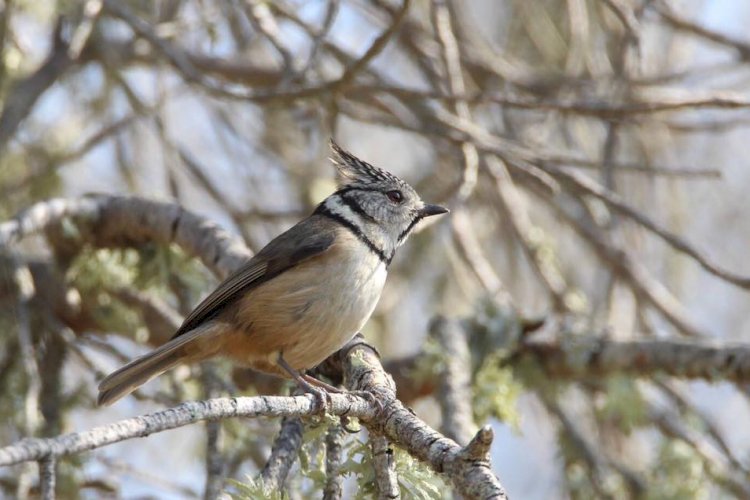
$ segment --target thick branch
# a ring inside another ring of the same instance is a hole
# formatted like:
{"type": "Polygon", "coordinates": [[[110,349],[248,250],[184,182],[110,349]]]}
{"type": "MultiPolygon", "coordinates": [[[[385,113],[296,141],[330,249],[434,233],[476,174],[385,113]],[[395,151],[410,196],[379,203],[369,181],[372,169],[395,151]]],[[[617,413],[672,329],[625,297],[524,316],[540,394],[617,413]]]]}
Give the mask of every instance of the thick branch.
{"type": "Polygon", "coordinates": [[[16,216],[13,220],[0,224],[0,246],[4,246],[24,237],[56,226],[65,219],[74,220],[82,233],[87,233],[85,241],[99,247],[130,247],[147,243],[176,244],[189,254],[197,257],[216,274],[223,277],[236,269],[250,257],[251,253],[241,241],[214,223],[187,210],[176,204],[149,200],[143,198],[100,195],[88,197],[67,199],[54,199],[38,203],[16,216]]]}
{"type": "Polygon", "coordinates": [[[444,436],[419,419],[414,413],[395,398],[395,389],[392,379],[383,369],[376,351],[362,341],[362,337],[358,335],[349,345],[343,348],[332,362],[343,363],[343,370],[348,389],[364,390],[376,395],[382,407],[374,419],[361,419],[369,431],[385,436],[393,443],[400,446],[416,458],[426,463],[435,471],[447,475],[458,492],[466,498],[505,499],[507,495],[491,468],[489,450],[494,436],[490,427],[483,427],[466,447],[461,447],[454,441],[444,436]]]}
{"type": "Polygon", "coordinates": [[[740,383],[750,383],[750,345],[719,346],[706,343],[665,340],[648,340],[618,341],[589,337],[559,342],[530,341],[521,347],[520,354],[533,357],[548,375],[558,378],[573,378],[594,377],[618,373],[640,376],[650,376],[660,373],[688,379],[725,380],[740,383]]]}

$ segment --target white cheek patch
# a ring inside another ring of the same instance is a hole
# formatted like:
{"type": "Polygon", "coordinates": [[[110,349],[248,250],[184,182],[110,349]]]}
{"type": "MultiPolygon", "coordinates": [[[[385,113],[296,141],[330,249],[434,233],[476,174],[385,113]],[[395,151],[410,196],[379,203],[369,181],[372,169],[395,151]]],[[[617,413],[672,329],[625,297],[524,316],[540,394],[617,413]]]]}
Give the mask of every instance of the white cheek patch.
{"type": "Polygon", "coordinates": [[[325,200],[325,206],[332,212],[359,228],[362,229],[366,226],[366,223],[359,214],[355,213],[352,209],[341,201],[338,196],[332,196],[325,200]]]}

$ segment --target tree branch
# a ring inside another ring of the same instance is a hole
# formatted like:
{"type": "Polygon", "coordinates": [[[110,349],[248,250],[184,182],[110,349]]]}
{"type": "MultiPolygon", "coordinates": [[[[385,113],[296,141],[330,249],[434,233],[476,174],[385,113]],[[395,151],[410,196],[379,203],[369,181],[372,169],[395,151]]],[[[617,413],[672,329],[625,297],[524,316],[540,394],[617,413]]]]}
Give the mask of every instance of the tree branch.
{"type": "Polygon", "coordinates": [[[53,47],[47,58],[36,71],[15,83],[9,93],[4,100],[4,104],[0,118],[0,152],[5,150],[6,146],[17,130],[22,121],[28,116],[36,102],[43,93],[58,80],[61,75],[69,68],[72,62],[68,54],[68,48],[59,38],[61,26],[59,20],[52,43],[53,47]]]}
{"type": "Polygon", "coordinates": [[[48,459],[43,459],[38,462],[39,466],[40,500],[55,500],[56,474],[56,460],[53,458],[46,458],[48,459]]]}
{"type": "Polygon", "coordinates": [[[303,426],[301,419],[297,417],[285,417],[282,421],[280,431],[273,444],[271,455],[268,460],[261,473],[264,487],[269,491],[281,491],[289,471],[297,458],[299,450],[302,444],[303,426]]]}
{"type": "Polygon", "coordinates": [[[519,357],[529,356],[540,364],[546,374],[556,379],[598,377],[616,373],[647,377],[662,373],[684,379],[725,380],[737,383],[750,383],[750,345],[720,346],[706,343],[670,340],[644,340],[618,341],[595,337],[577,337],[559,341],[528,341],[519,347],[519,357]]]}
{"type": "Polygon", "coordinates": [[[341,464],[343,458],[342,453],[342,447],[345,435],[345,431],[340,424],[335,424],[330,426],[326,434],[325,445],[326,443],[326,460],[325,464],[326,482],[323,492],[323,500],[338,500],[342,498],[343,490],[343,478],[340,472],[341,464]]]}
{"type": "Polygon", "coordinates": [[[385,436],[393,443],[400,446],[416,458],[426,463],[436,472],[447,475],[458,492],[467,498],[506,499],[507,495],[491,468],[489,453],[494,434],[489,426],[480,429],[467,446],[463,447],[431,428],[395,398],[395,387],[392,379],[383,369],[376,351],[364,342],[360,333],[351,342],[326,362],[341,367],[347,387],[351,390],[367,391],[375,395],[380,407],[374,419],[362,419],[365,426],[372,432],[385,436]]]}
{"type": "Polygon", "coordinates": [[[175,243],[189,254],[198,257],[205,266],[221,277],[226,276],[245,262],[252,255],[243,242],[213,222],[192,213],[173,203],[159,202],[137,197],[99,195],[87,197],[66,199],[54,199],[38,203],[17,215],[13,220],[0,224],[0,247],[5,246],[28,235],[44,231],[59,224],[65,219],[72,220],[77,224],[80,231],[86,233],[85,241],[99,247],[130,247],[150,243],[168,244],[175,243]]]}
{"type": "Polygon", "coordinates": [[[398,478],[393,457],[393,451],[386,437],[380,436],[372,436],[370,439],[378,500],[396,499],[401,498],[400,489],[398,483],[398,478]]]}
{"type": "MultiPolygon", "coordinates": [[[[170,409],[128,419],[102,426],[89,430],[46,439],[28,438],[0,449],[0,467],[30,461],[38,461],[44,459],[55,458],[91,450],[136,437],[143,437],[159,432],[185,426],[199,421],[238,417],[250,418],[261,417],[295,417],[312,415],[315,410],[312,396],[260,396],[255,397],[219,398],[203,401],[187,402],[170,409]]],[[[333,394],[330,399],[329,412],[334,415],[346,415],[369,420],[376,416],[376,405],[357,396],[348,394],[333,394]]]]}
{"type": "Polygon", "coordinates": [[[476,431],[476,425],[473,418],[472,404],[471,369],[471,358],[465,333],[456,320],[439,317],[433,321],[430,330],[430,334],[437,338],[442,350],[445,354],[444,359],[445,368],[439,376],[438,398],[441,408],[442,419],[441,430],[450,438],[460,443],[468,443],[476,431]]]}

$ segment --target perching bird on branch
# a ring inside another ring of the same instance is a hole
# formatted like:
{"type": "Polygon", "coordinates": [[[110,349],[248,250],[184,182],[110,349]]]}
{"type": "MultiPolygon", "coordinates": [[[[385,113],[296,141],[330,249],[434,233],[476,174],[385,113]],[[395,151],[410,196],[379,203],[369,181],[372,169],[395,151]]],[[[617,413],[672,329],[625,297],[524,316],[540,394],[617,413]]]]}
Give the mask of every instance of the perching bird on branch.
{"type": "Polygon", "coordinates": [[[369,319],[378,301],[386,279],[388,266],[396,250],[406,239],[417,223],[426,217],[449,212],[443,207],[424,203],[412,187],[392,174],[362,161],[331,142],[332,158],[338,172],[338,190],[323,201],[311,215],[274,239],[235,273],[229,277],[191,312],[169,342],[112,373],[99,384],[99,405],[111,404],[153,378],[181,363],[193,363],[220,356],[262,372],[293,378],[304,390],[322,398],[325,384],[304,373],[320,363],[347,343],[369,319]]]}

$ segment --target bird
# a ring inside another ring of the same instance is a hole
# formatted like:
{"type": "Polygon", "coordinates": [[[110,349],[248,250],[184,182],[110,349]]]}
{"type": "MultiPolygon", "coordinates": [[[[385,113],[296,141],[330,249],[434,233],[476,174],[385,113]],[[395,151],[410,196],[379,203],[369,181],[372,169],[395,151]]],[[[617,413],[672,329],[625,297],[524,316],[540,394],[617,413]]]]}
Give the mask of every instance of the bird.
{"type": "Polygon", "coordinates": [[[235,364],[295,381],[301,389],[318,397],[334,388],[306,373],[342,347],[366,324],[378,302],[394,255],[418,223],[428,217],[450,212],[446,207],[425,203],[409,184],[387,171],[369,164],[343,149],[330,139],[331,160],[336,169],[337,190],[321,202],[312,214],[275,238],[226,279],[188,314],[170,341],[120,368],[103,379],[98,386],[97,405],[110,405],[152,379],[180,364],[191,364],[214,358],[227,358],[235,364]]]}

